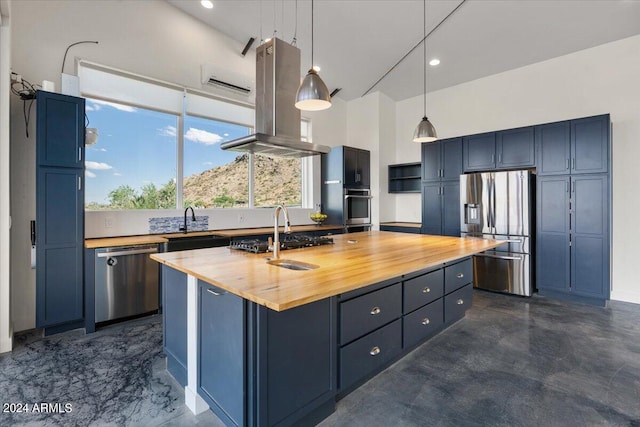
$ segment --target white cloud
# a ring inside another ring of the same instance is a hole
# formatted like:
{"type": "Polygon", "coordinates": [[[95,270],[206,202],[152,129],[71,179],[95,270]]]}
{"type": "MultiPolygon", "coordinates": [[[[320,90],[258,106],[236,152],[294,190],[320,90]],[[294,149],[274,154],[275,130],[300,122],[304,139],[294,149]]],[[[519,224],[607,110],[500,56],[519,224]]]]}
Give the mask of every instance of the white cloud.
{"type": "Polygon", "coordinates": [[[210,166],[214,164],[212,163],[214,162],[208,161],[201,163],[206,166],[210,166]]]}
{"type": "Polygon", "coordinates": [[[99,111],[101,108],[101,106],[93,103],[90,100],[89,103],[86,104],[85,109],[87,111],[99,111]]]}
{"type": "Polygon", "coordinates": [[[108,150],[104,148],[100,148],[99,151],[104,152],[106,152],[108,150]]]}
{"type": "Polygon", "coordinates": [[[185,135],[186,139],[194,142],[199,143],[206,145],[213,145],[222,141],[223,137],[217,134],[194,128],[189,128],[185,135]]]}
{"type": "Polygon", "coordinates": [[[96,174],[88,170],[85,170],[85,177],[90,178],[95,178],[96,176],[96,174]]]}
{"type": "Polygon", "coordinates": [[[114,167],[110,165],[106,163],[105,163],[90,161],[86,161],[85,164],[87,169],[96,170],[106,170],[111,169],[114,167]]]}
{"type": "Polygon", "coordinates": [[[224,137],[228,137],[229,135],[229,133],[224,133],[223,135],[224,137]]]}
{"type": "Polygon", "coordinates": [[[166,136],[175,137],[176,135],[176,131],[177,131],[176,127],[172,126],[166,126],[166,127],[159,129],[159,134],[162,136],[166,136]]]}
{"type": "Polygon", "coordinates": [[[93,108],[100,109],[100,106],[108,106],[121,111],[128,112],[137,112],[137,108],[126,105],[119,104],[107,101],[99,100],[91,100],[92,106],[93,108]]]}
{"type": "Polygon", "coordinates": [[[113,175],[114,176],[122,176],[122,174],[118,172],[114,172],[113,175]]]}

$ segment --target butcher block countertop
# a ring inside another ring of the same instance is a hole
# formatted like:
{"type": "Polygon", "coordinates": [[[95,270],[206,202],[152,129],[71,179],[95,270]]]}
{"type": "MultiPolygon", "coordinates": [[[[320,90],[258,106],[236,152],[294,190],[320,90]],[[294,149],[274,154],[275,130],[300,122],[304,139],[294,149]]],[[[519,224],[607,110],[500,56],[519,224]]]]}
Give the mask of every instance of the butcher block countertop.
{"type": "Polygon", "coordinates": [[[421,223],[409,222],[383,222],[379,224],[382,226],[403,227],[417,228],[421,228],[421,223]]]}
{"type": "Polygon", "coordinates": [[[277,311],[282,311],[424,269],[460,259],[498,246],[504,242],[471,238],[462,238],[389,232],[370,231],[332,236],[335,244],[323,246],[281,251],[280,258],[318,265],[316,269],[303,271],[284,268],[267,264],[265,259],[269,254],[256,254],[223,248],[214,248],[154,254],[150,257],[161,263],[251,301],[277,311]]]}
{"type": "MultiPolygon", "coordinates": [[[[85,239],[85,247],[89,249],[108,247],[165,243],[170,239],[189,237],[206,236],[211,235],[231,238],[255,235],[265,235],[273,233],[273,227],[262,227],[260,228],[230,229],[222,230],[196,231],[190,231],[187,233],[177,233],[146,235],[115,237],[85,239]]],[[[297,225],[291,227],[293,232],[302,232],[323,231],[340,230],[345,227],[337,225],[312,225],[297,225]]],[[[279,228],[283,232],[283,226],[279,228]]]]}

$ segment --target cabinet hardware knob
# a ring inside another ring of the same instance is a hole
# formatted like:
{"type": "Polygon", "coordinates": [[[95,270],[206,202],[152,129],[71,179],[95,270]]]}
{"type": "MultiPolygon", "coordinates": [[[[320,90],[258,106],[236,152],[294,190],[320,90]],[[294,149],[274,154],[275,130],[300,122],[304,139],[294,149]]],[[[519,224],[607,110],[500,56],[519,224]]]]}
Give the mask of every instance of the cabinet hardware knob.
{"type": "Polygon", "coordinates": [[[380,313],[381,313],[381,309],[379,307],[375,307],[371,309],[370,314],[372,315],[376,315],[380,313]]]}
{"type": "Polygon", "coordinates": [[[426,325],[430,324],[430,320],[429,318],[425,318],[421,321],[422,325],[426,325]]]}
{"type": "Polygon", "coordinates": [[[431,289],[429,287],[425,287],[422,291],[424,293],[430,293],[431,289]]]}
{"type": "Polygon", "coordinates": [[[371,356],[375,356],[379,354],[381,351],[379,347],[377,346],[376,346],[372,348],[369,353],[371,356]]]}
{"type": "Polygon", "coordinates": [[[459,279],[460,279],[464,277],[464,274],[463,273],[459,273],[455,276],[459,279]]]}
{"type": "Polygon", "coordinates": [[[458,305],[463,305],[464,303],[465,302],[461,299],[458,299],[457,302],[458,305]]]}
{"type": "Polygon", "coordinates": [[[224,293],[217,292],[211,289],[208,289],[207,287],[207,292],[215,296],[222,296],[223,294],[224,293]]]}

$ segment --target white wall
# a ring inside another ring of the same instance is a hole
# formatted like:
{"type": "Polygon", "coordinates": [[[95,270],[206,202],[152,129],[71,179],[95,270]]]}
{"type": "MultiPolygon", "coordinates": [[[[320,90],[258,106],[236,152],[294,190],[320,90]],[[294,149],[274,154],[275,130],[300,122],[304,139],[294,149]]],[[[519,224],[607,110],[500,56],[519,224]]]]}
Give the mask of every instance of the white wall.
{"type": "MultiPolygon", "coordinates": [[[[428,94],[428,116],[437,129],[439,136],[444,138],[607,113],[611,114],[613,126],[612,150],[613,214],[612,277],[612,299],[640,303],[640,288],[635,267],[638,252],[637,243],[640,239],[637,214],[640,209],[640,199],[635,174],[640,154],[640,35],[621,40],[428,94]]],[[[396,103],[396,162],[420,161],[420,148],[408,143],[421,114],[422,96],[396,103]]],[[[420,221],[420,196],[411,201],[414,207],[410,216],[406,201],[396,197],[396,216],[398,220],[420,221]]]]}
{"type": "Polygon", "coordinates": [[[11,304],[10,273],[10,131],[10,56],[11,52],[10,15],[10,3],[1,0],[0,5],[0,353],[12,350],[11,304]]]}

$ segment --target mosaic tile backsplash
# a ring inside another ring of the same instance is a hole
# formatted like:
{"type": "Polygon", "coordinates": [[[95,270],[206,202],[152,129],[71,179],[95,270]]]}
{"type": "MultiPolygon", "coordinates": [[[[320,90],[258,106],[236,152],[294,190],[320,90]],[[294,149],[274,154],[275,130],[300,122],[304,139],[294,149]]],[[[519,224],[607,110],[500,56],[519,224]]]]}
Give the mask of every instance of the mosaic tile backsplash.
{"type": "MultiPolygon", "coordinates": [[[[178,217],[153,217],[149,219],[149,234],[156,234],[180,232],[180,228],[184,223],[184,216],[178,217]]],[[[196,221],[191,221],[190,215],[187,216],[187,227],[188,231],[207,231],[209,228],[208,221],[210,216],[196,216],[196,221]]]]}

